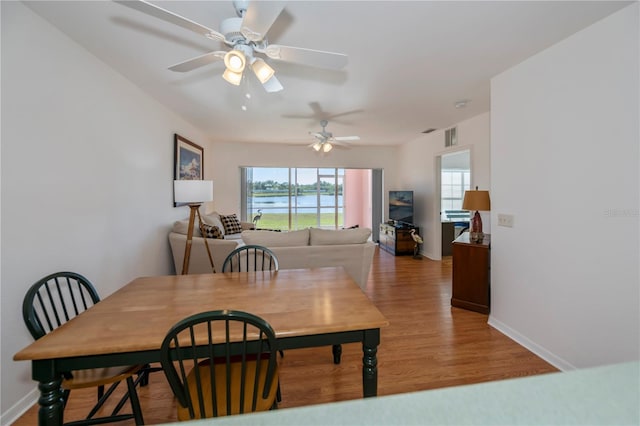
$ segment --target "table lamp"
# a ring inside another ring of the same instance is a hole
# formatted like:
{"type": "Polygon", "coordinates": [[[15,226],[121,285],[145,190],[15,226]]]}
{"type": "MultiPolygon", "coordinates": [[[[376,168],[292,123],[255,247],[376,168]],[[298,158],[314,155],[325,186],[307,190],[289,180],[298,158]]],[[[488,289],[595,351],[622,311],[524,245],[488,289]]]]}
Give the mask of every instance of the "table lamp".
{"type": "Polygon", "coordinates": [[[202,230],[202,220],[200,215],[199,208],[203,202],[213,201],[213,185],[212,181],[198,180],[174,180],[174,201],[177,203],[187,203],[190,208],[190,214],[183,262],[182,273],[184,275],[188,274],[188,270],[190,257],[193,234],[193,229],[196,215],[198,216],[199,224],[212,268],[214,268],[212,257],[206,238],[205,234],[202,230]]]}
{"type": "Polygon", "coordinates": [[[484,235],[482,231],[482,220],[479,211],[490,211],[490,199],[488,191],[479,191],[477,185],[475,190],[471,190],[465,191],[464,197],[462,205],[462,209],[471,211],[475,210],[475,213],[470,222],[470,242],[482,242],[484,238],[484,235]]]}

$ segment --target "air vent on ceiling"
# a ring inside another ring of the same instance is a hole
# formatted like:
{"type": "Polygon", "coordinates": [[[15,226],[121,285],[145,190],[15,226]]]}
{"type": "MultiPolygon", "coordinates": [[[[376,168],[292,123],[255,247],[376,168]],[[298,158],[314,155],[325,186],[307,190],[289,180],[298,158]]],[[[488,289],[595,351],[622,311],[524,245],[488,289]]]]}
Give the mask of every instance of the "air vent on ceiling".
{"type": "Polygon", "coordinates": [[[457,130],[456,126],[446,130],[445,133],[445,147],[449,147],[457,145],[457,130]]]}
{"type": "Polygon", "coordinates": [[[432,132],[436,130],[435,128],[430,128],[421,132],[424,134],[427,134],[432,132]]]}

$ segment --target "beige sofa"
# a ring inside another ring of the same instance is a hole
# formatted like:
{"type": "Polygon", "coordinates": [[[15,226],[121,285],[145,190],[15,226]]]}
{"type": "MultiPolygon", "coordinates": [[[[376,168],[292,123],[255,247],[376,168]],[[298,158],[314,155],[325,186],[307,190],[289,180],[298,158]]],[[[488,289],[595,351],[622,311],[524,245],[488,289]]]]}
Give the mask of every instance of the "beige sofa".
{"type": "MultiPolygon", "coordinates": [[[[360,228],[341,230],[329,230],[313,228],[287,232],[278,232],[262,230],[250,230],[253,224],[242,222],[244,229],[239,235],[225,235],[225,239],[207,238],[214,262],[216,272],[221,272],[223,263],[229,253],[242,244],[255,244],[270,248],[277,256],[280,269],[293,269],[332,266],[342,266],[358,285],[364,288],[368,280],[376,245],[370,241],[371,230],[367,228],[360,228]]],[[[200,230],[193,239],[189,267],[189,274],[212,273],[211,268],[200,230]]],[[[180,273],[182,269],[188,221],[177,221],[169,237],[176,273],[180,273]]],[[[210,223],[214,220],[208,215],[203,215],[203,222],[210,223]]]]}
{"type": "Polygon", "coordinates": [[[376,245],[369,240],[372,231],[367,228],[360,228],[340,230],[328,230],[316,228],[309,228],[301,230],[286,232],[278,232],[255,230],[247,230],[242,232],[242,239],[245,244],[255,244],[267,247],[275,253],[278,259],[280,269],[291,269],[333,266],[342,266],[360,287],[364,288],[368,280],[376,245]]]}

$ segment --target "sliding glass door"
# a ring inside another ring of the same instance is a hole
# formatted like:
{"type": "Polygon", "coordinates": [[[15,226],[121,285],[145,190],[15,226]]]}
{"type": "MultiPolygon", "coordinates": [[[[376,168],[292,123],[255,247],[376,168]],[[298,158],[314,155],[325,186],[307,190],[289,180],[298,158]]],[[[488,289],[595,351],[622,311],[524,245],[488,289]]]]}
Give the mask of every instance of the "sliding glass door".
{"type": "Polygon", "coordinates": [[[314,227],[336,229],[344,226],[343,184],[344,180],[344,169],[334,168],[272,168],[248,167],[243,169],[242,219],[249,221],[253,220],[257,228],[280,230],[293,230],[314,227]]]}

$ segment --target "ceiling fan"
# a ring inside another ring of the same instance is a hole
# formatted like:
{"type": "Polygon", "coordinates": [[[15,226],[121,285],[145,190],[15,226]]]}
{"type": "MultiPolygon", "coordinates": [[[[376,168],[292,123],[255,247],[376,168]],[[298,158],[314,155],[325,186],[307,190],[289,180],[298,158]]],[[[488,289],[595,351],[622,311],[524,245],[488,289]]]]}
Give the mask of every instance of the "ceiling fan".
{"type": "Polygon", "coordinates": [[[282,117],[286,118],[305,119],[309,119],[315,122],[319,120],[331,120],[334,122],[338,122],[344,124],[348,124],[343,120],[339,118],[352,114],[364,112],[364,109],[357,109],[343,112],[339,113],[331,113],[323,110],[323,109],[319,102],[315,101],[311,101],[309,105],[313,113],[305,115],[303,114],[283,114],[282,117]]]}
{"type": "Polygon", "coordinates": [[[318,152],[327,153],[332,150],[333,146],[349,147],[349,144],[343,143],[347,141],[356,141],[361,139],[357,136],[348,136],[336,137],[330,132],[326,131],[326,127],[329,121],[325,120],[321,120],[320,124],[323,130],[319,132],[309,132],[309,134],[315,137],[318,140],[309,146],[318,152]]]}
{"type": "Polygon", "coordinates": [[[175,24],[212,40],[218,40],[229,46],[231,50],[215,51],[172,65],[168,69],[178,72],[187,72],[219,60],[223,60],[226,68],[222,76],[227,82],[240,86],[245,68],[250,67],[267,92],[278,92],[284,88],[275,76],[275,71],[258,54],[277,60],[331,69],[341,69],[347,64],[347,55],[343,54],[275,44],[269,44],[266,38],[267,33],[284,8],[285,2],[237,0],[232,1],[238,17],[227,18],[221,23],[219,32],[143,0],[114,0],[114,1],[165,21],[175,24]]]}

